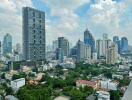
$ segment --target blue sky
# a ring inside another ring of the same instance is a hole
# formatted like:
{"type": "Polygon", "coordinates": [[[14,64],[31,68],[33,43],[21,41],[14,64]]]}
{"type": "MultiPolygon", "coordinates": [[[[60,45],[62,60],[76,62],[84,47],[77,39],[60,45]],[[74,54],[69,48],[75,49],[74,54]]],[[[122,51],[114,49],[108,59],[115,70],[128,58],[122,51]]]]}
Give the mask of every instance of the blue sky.
{"type": "Polygon", "coordinates": [[[120,37],[125,36],[129,39],[129,43],[132,44],[132,39],[131,41],[132,33],[132,0],[0,0],[0,39],[2,40],[3,36],[7,33],[11,33],[13,37],[13,43],[22,43],[22,7],[27,6],[35,8],[44,11],[46,14],[46,38],[47,44],[52,44],[52,41],[57,39],[57,37],[62,36],[64,36],[74,45],[78,39],[84,40],[83,39],[83,33],[86,28],[88,28],[95,38],[95,39],[99,39],[102,38],[102,34],[104,33],[108,33],[109,34],[109,38],[112,38],[112,36],[117,35],[120,37]]]}

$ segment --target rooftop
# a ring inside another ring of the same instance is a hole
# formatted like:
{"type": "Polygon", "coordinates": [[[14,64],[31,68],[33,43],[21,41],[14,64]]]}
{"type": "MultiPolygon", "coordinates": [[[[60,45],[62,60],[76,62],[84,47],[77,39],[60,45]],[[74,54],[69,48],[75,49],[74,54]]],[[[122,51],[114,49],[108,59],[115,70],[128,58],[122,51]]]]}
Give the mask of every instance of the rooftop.
{"type": "Polygon", "coordinates": [[[59,96],[54,99],[55,100],[70,100],[70,97],[63,96],[59,96]]]}
{"type": "Polygon", "coordinates": [[[13,82],[16,82],[21,81],[26,79],[24,78],[18,78],[20,79],[13,80],[13,82]]]}
{"type": "Polygon", "coordinates": [[[78,80],[75,82],[82,84],[95,85],[96,85],[96,82],[94,81],[80,80],[78,80]]]}

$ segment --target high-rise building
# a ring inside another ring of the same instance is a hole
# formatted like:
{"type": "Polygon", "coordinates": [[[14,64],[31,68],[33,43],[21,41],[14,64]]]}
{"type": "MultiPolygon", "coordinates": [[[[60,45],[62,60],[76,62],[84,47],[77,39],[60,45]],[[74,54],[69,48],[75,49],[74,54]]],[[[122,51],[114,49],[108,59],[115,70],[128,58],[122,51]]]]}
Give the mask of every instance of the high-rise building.
{"type": "Polygon", "coordinates": [[[3,47],[3,54],[13,53],[12,52],[12,36],[8,33],[4,36],[3,47]]]}
{"type": "Polygon", "coordinates": [[[17,43],[14,50],[14,53],[19,54],[21,53],[21,45],[18,43],[17,43]]]}
{"type": "Polygon", "coordinates": [[[108,48],[112,45],[112,41],[109,39],[104,42],[106,42],[105,46],[106,50],[106,52],[108,48]]]}
{"type": "Polygon", "coordinates": [[[118,53],[120,53],[120,41],[118,36],[114,36],[113,38],[113,42],[117,44],[118,48],[118,53]]]}
{"type": "Polygon", "coordinates": [[[57,48],[56,51],[56,59],[60,61],[61,62],[63,62],[64,58],[64,56],[63,52],[61,48],[57,48]]]}
{"type": "Polygon", "coordinates": [[[104,33],[103,34],[103,40],[107,40],[108,38],[108,34],[104,33]]]}
{"type": "Polygon", "coordinates": [[[99,59],[102,55],[103,57],[103,40],[100,39],[96,41],[96,46],[97,56],[99,59]]]}
{"type": "Polygon", "coordinates": [[[24,60],[38,61],[45,60],[45,50],[46,46],[45,37],[46,39],[45,34],[45,12],[41,11],[28,7],[24,7],[23,10],[23,48],[24,60]]]}
{"type": "Polygon", "coordinates": [[[92,54],[95,50],[95,42],[94,38],[91,33],[90,33],[88,29],[87,28],[84,32],[84,43],[89,46],[91,46],[91,52],[92,54]]]}
{"type": "Polygon", "coordinates": [[[61,48],[62,52],[63,52],[64,56],[68,57],[69,55],[69,44],[68,40],[64,37],[59,37],[58,40],[58,48],[61,48]]]}
{"type": "Polygon", "coordinates": [[[85,43],[79,40],[77,43],[77,61],[91,60],[91,46],[84,44],[85,43]]]}
{"type": "Polygon", "coordinates": [[[121,52],[125,52],[128,51],[128,39],[126,37],[122,37],[121,40],[121,52]]]}
{"type": "Polygon", "coordinates": [[[108,34],[104,33],[103,34],[103,56],[106,57],[106,42],[108,39],[108,34]]]}
{"type": "Polygon", "coordinates": [[[112,42],[109,38],[108,40],[108,34],[104,33],[103,36],[103,56],[106,57],[107,51],[107,49],[111,46],[112,42]]]}
{"type": "Polygon", "coordinates": [[[2,49],[1,46],[2,48],[1,42],[0,40],[0,61],[1,59],[2,51],[1,53],[2,49]]]}
{"type": "Polygon", "coordinates": [[[113,38],[113,42],[116,43],[118,43],[119,39],[119,37],[118,36],[114,36],[113,38]]]}
{"type": "Polygon", "coordinates": [[[76,59],[77,57],[77,46],[74,46],[72,49],[71,47],[70,54],[71,57],[76,59]]]}
{"type": "Polygon", "coordinates": [[[56,41],[53,41],[53,51],[57,51],[56,50],[58,47],[58,40],[54,40],[56,41]]]}
{"type": "Polygon", "coordinates": [[[118,62],[118,48],[117,44],[113,43],[107,50],[106,61],[107,64],[114,64],[118,62]]]}

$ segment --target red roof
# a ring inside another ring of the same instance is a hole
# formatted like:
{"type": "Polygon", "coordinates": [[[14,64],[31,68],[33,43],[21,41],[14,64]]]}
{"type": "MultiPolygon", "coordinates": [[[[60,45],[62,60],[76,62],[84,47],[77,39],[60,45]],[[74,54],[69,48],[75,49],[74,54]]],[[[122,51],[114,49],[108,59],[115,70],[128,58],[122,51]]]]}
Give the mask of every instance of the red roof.
{"type": "Polygon", "coordinates": [[[96,84],[96,82],[94,81],[80,80],[75,81],[80,84],[85,84],[91,86],[97,85],[96,84]]]}

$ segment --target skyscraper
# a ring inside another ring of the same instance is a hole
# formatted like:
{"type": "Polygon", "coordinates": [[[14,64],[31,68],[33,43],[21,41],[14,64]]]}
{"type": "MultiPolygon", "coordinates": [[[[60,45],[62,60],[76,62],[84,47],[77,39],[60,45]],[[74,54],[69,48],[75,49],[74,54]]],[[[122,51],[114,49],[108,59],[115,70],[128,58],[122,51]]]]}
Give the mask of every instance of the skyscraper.
{"type": "Polygon", "coordinates": [[[91,52],[93,53],[95,50],[95,42],[94,38],[91,33],[90,33],[88,29],[87,28],[84,32],[84,43],[89,46],[91,46],[91,52]]]}
{"type": "Polygon", "coordinates": [[[128,51],[128,39],[126,37],[122,37],[121,40],[121,52],[125,52],[128,51]]]}
{"type": "Polygon", "coordinates": [[[106,61],[107,64],[114,64],[118,62],[118,48],[117,44],[113,43],[107,50],[106,61]]]}
{"type": "Polygon", "coordinates": [[[61,48],[57,48],[56,51],[56,59],[60,61],[61,62],[63,62],[64,58],[64,56],[63,52],[61,48]]]}
{"type": "Polygon", "coordinates": [[[96,41],[96,44],[97,56],[99,59],[102,55],[103,57],[103,40],[100,39],[96,41]]]}
{"type": "Polygon", "coordinates": [[[61,48],[62,51],[64,56],[68,57],[69,55],[69,44],[68,40],[64,37],[59,37],[58,40],[58,48],[61,48]]]}
{"type": "Polygon", "coordinates": [[[118,48],[118,53],[120,53],[120,41],[118,36],[114,36],[113,38],[113,42],[117,44],[118,48]]]}
{"type": "Polygon", "coordinates": [[[53,51],[57,51],[56,50],[58,47],[58,40],[54,40],[56,41],[53,41],[53,51]]]}
{"type": "Polygon", "coordinates": [[[8,33],[4,36],[3,47],[3,54],[12,53],[12,36],[8,33]]]}
{"type": "Polygon", "coordinates": [[[45,50],[46,46],[45,37],[46,39],[45,34],[45,13],[41,11],[28,7],[24,7],[23,10],[23,48],[24,60],[29,60],[34,61],[41,60],[45,60],[45,50]]]}
{"type": "Polygon", "coordinates": [[[108,38],[108,34],[104,33],[103,34],[103,40],[107,40],[108,38]]]}
{"type": "Polygon", "coordinates": [[[18,43],[17,43],[14,49],[14,52],[18,54],[22,53],[21,52],[21,45],[18,43]]]}
{"type": "Polygon", "coordinates": [[[1,42],[0,40],[0,61],[1,59],[2,51],[1,53],[2,49],[1,46],[2,48],[1,42]]]}
{"type": "Polygon", "coordinates": [[[109,38],[108,40],[108,34],[104,33],[103,36],[103,56],[106,57],[107,51],[107,49],[111,46],[112,42],[109,38]]]}
{"type": "Polygon", "coordinates": [[[84,44],[85,43],[79,40],[77,43],[77,61],[91,60],[91,46],[84,44]]]}
{"type": "Polygon", "coordinates": [[[118,36],[114,36],[113,38],[113,42],[116,43],[118,43],[119,39],[119,37],[118,36]]]}

